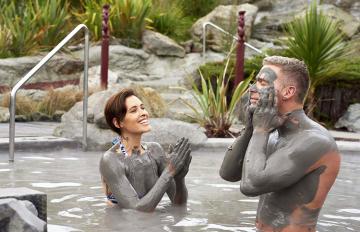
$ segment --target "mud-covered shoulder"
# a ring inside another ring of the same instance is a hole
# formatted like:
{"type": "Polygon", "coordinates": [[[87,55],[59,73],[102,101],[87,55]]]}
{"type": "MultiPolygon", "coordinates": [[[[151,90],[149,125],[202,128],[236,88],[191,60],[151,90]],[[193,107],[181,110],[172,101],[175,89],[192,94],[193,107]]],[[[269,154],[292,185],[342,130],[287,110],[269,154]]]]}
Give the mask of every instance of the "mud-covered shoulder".
{"type": "Polygon", "coordinates": [[[316,128],[304,131],[292,138],[285,151],[290,154],[291,159],[300,163],[311,165],[325,155],[330,154],[333,152],[338,152],[337,146],[335,141],[330,134],[326,131],[319,130],[316,128]]]}
{"type": "Polygon", "coordinates": [[[101,175],[106,175],[107,172],[111,170],[111,171],[115,171],[115,170],[120,173],[122,173],[122,170],[125,170],[124,164],[123,163],[119,158],[120,155],[123,155],[120,150],[119,148],[119,144],[115,144],[101,156],[100,163],[100,167],[99,167],[101,175]]]}

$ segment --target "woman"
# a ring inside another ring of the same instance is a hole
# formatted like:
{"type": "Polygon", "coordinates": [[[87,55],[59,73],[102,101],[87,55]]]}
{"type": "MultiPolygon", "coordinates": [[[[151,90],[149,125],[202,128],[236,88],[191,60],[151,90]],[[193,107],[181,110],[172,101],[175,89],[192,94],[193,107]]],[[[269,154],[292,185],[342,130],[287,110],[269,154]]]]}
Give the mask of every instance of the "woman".
{"type": "Polygon", "coordinates": [[[170,153],[166,155],[161,146],[157,143],[153,143],[141,144],[141,135],[151,130],[149,123],[149,115],[142,102],[131,89],[124,89],[114,95],[107,101],[104,113],[107,123],[113,131],[119,135],[119,141],[112,147],[101,157],[100,164],[100,171],[105,186],[105,190],[108,200],[119,205],[121,208],[129,208],[144,211],[153,211],[163,196],[166,191],[172,203],[180,205],[186,203],[187,199],[187,190],[184,179],[188,171],[191,160],[189,140],[184,138],[178,140],[177,144],[171,149],[170,153]]]}

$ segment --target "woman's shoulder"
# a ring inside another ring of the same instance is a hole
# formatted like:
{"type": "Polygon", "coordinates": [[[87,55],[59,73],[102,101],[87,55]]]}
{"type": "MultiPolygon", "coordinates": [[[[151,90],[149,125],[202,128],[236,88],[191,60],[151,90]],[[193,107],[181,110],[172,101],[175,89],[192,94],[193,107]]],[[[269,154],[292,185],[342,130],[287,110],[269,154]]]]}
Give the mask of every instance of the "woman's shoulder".
{"type": "Polygon", "coordinates": [[[100,163],[100,171],[103,175],[107,172],[111,171],[115,171],[115,169],[118,174],[120,173],[124,173],[122,172],[125,171],[125,167],[123,162],[122,159],[118,158],[122,155],[121,152],[120,150],[119,152],[119,145],[117,144],[115,144],[101,156],[100,163]]]}
{"type": "Polygon", "coordinates": [[[121,152],[120,147],[118,143],[116,144],[115,144],[109,149],[104,153],[103,154],[101,157],[101,161],[114,161],[112,160],[117,159],[117,156],[122,155],[122,150],[121,152]]]}

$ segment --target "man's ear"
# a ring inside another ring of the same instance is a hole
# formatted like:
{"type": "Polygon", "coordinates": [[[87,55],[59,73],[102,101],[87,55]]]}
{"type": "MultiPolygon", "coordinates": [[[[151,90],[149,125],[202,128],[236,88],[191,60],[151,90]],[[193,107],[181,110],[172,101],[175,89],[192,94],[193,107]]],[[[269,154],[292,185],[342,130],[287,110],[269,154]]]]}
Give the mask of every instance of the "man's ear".
{"type": "Polygon", "coordinates": [[[112,121],[113,125],[117,128],[121,129],[122,125],[122,124],[117,118],[113,118],[112,121]]]}
{"type": "Polygon", "coordinates": [[[286,87],[285,91],[283,95],[283,100],[288,100],[295,96],[296,92],[296,90],[297,90],[295,86],[289,85],[291,86],[286,87]]]}

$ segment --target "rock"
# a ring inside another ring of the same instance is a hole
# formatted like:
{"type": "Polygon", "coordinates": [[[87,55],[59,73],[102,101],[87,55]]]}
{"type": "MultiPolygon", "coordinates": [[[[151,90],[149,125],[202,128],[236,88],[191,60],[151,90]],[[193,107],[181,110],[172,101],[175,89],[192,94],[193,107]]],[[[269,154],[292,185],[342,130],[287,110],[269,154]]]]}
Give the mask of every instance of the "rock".
{"type": "Polygon", "coordinates": [[[52,121],[59,122],[61,122],[61,118],[64,113],[66,113],[65,111],[57,110],[56,110],[52,117],[52,121]]]}
{"type": "Polygon", "coordinates": [[[143,48],[146,52],[155,54],[159,56],[174,56],[183,58],[185,56],[185,52],[184,48],[179,45],[173,40],[168,37],[157,32],[156,32],[149,30],[145,30],[143,34],[142,41],[143,39],[143,48]]]}
{"type": "Polygon", "coordinates": [[[355,17],[341,9],[335,6],[327,4],[323,4],[325,5],[320,5],[319,8],[324,14],[330,17],[335,20],[339,21],[340,25],[339,29],[349,38],[353,37],[358,31],[360,26],[360,23],[355,17]]]}
{"type": "MultiPolygon", "coordinates": [[[[108,49],[110,50],[109,77],[109,88],[116,84],[124,86],[128,86],[132,83],[139,83],[142,85],[158,89],[165,85],[167,86],[176,85],[199,67],[203,63],[211,61],[222,61],[225,55],[211,52],[205,58],[201,57],[201,54],[193,53],[186,54],[184,58],[176,57],[170,57],[158,56],[153,54],[149,54],[140,49],[127,48],[127,47],[120,45],[113,45],[108,49]],[[114,82],[116,78],[116,83],[114,82]]],[[[99,83],[101,47],[90,47],[90,62],[89,83],[99,83]]],[[[81,58],[81,53],[75,53],[81,58]]]]}
{"type": "MultiPolygon", "coordinates": [[[[211,12],[207,15],[201,18],[195,22],[191,29],[191,33],[194,41],[202,41],[203,23],[207,22],[211,22],[219,26],[232,34],[236,35],[237,30],[238,14],[239,11],[246,11],[245,18],[245,34],[246,38],[250,38],[252,31],[252,26],[259,8],[254,5],[248,4],[243,4],[241,5],[229,5],[227,6],[221,5],[217,7],[211,12]]],[[[224,34],[218,30],[217,30],[212,27],[208,27],[207,31],[206,40],[209,47],[210,48],[216,51],[221,51],[225,43],[229,43],[229,36],[224,34]]]]}
{"type": "Polygon", "coordinates": [[[15,115],[15,122],[25,122],[29,121],[29,118],[27,116],[23,115],[15,115]]]}
{"type": "Polygon", "coordinates": [[[4,107],[0,107],[0,123],[5,123],[9,122],[10,118],[10,116],[9,109],[4,107]]]}
{"type": "Polygon", "coordinates": [[[322,0],[322,3],[325,4],[331,4],[336,6],[344,10],[348,10],[354,5],[360,1],[356,0],[322,0]]]}
{"type": "Polygon", "coordinates": [[[24,204],[17,200],[13,198],[8,198],[4,199],[0,199],[0,212],[1,212],[0,216],[1,228],[3,232],[10,232],[14,231],[19,232],[41,232],[46,231],[46,223],[40,219],[29,210],[24,204]]]}
{"type": "Polygon", "coordinates": [[[356,132],[360,133],[360,103],[356,103],[351,105],[350,105],[346,112],[345,113],[338,121],[335,125],[335,128],[340,128],[344,127],[348,129],[347,130],[352,132],[356,132]]]}
{"type": "Polygon", "coordinates": [[[295,15],[297,15],[304,11],[308,6],[308,0],[300,0],[296,1],[288,0],[273,0],[272,3],[272,7],[267,11],[258,12],[255,22],[254,22],[252,38],[262,41],[268,42],[272,42],[277,41],[280,37],[284,35],[283,30],[283,26],[293,20],[295,15]]]}
{"type": "MultiPolygon", "coordinates": [[[[101,74],[101,66],[99,65],[91,67],[90,67],[88,71],[88,83],[89,89],[91,89],[98,88],[101,84],[101,78],[100,80],[101,74]]],[[[113,71],[110,68],[108,71],[108,88],[112,88],[118,81],[119,79],[118,74],[113,71]]],[[[82,86],[83,84],[83,77],[80,81],[79,86],[82,86]]],[[[81,74],[82,76],[84,75],[82,74],[81,74]]]]}
{"type": "Polygon", "coordinates": [[[360,21],[360,2],[355,2],[357,3],[354,3],[350,9],[350,13],[358,20],[360,21]]]}
{"type": "Polygon", "coordinates": [[[42,101],[45,97],[47,93],[47,91],[40,90],[34,89],[19,89],[17,93],[17,96],[21,96],[26,97],[34,101],[38,102],[42,101]]]}
{"type": "MultiPolygon", "coordinates": [[[[307,9],[308,5],[307,1],[303,0],[298,1],[282,0],[277,0],[273,2],[273,7],[270,11],[258,13],[255,23],[254,28],[253,38],[264,41],[276,41],[279,37],[283,36],[283,29],[286,24],[294,20],[295,17],[303,17],[307,9]],[[283,4],[275,4],[281,2],[283,4]]],[[[335,20],[339,20],[340,27],[339,28],[348,38],[352,38],[358,31],[360,23],[355,17],[341,9],[333,5],[326,4],[320,5],[317,7],[326,15],[334,19],[335,20]]]]}
{"type": "Polygon", "coordinates": [[[193,52],[194,44],[192,40],[187,40],[189,41],[181,42],[180,45],[184,47],[186,55],[187,54],[193,52]]]}
{"type": "Polygon", "coordinates": [[[151,118],[155,118],[164,117],[167,111],[167,106],[164,100],[160,94],[155,90],[153,88],[140,86],[138,85],[131,85],[130,88],[134,89],[138,96],[140,97],[144,104],[151,118]]]}
{"type": "Polygon", "coordinates": [[[38,212],[36,208],[32,202],[28,200],[20,200],[22,201],[18,201],[22,204],[32,213],[36,216],[38,216],[38,212]]]}
{"type": "MultiPolygon", "coordinates": [[[[114,94],[118,92],[125,87],[130,87],[128,86],[122,86],[117,84],[110,88],[104,91],[100,91],[93,94],[88,98],[88,123],[95,123],[98,128],[105,129],[109,129],[104,116],[104,111],[105,105],[108,99],[114,94]]],[[[160,107],[166,107],[160,105],[165,104],[158,98],[161,98],[157,92],[150,88],[142,88],[139,86],[129,86],[136,91],[139,97],[143,99],[144,104],[149,112],[153,117],[157,117],[162,116],[163,111],[165,110],[160,107]]],[[[83,115],[83,106],[82,102],[78,102],[66,113],[62,117],[61,121],[65,123],[76,121],[82,121],[83,115]]]]}
{"type": "MultiPolygon", "coordinates": [[[[204,58],[198,53],[191,53],[186,55],[184,59],[176,58],[162,58],[153,56],[148,60],[147,65],[147,69],[152,71],[150,74],[153,79],[159,80],[155,85],[151,85],[152,88],[157,89],[162,85],[172,86],[181,84],[188,78],[190,74],[194,72],[203,64],[210,61],[222,61],[226,55],[220,53],[208,52],[204,58]]],[[[146,82],[142,82],[141,85],[148,86],[146,82]]]]}
{"type": "MultiPolygon", "coordinates": [[[[109,71],[114,73],[118,76],[117,82],[121,82],[124,80],[143,80],[147,79],[148,74],[145,62],[149,59],[150,55],[141,49],[135,49],[120,45],[110,45],[109,48],[109,71]]],[[[89,67],[96,66],[100,66],[101,56],[101,46],[95,46],[90,48],[89,53],[89,67]]],[[[81,51],[73,54],[78,57],[83,60],[83,54],[81,51]]],[[[96,79],[100,79],[97,75],[96,79]]]]}
{"type": "MultiPolygon", "coordinates": [[[[78,59],[74,59],[72,56],[64,54],[58,54],[53,57],[47,64],[38,71],[36,75],[27,82],[28,83],[48,82],[66,80],[74,80],[80,77],[80,72],[83,71],[83,62],[78,59]]],[[[29,56],[25,57],[13,58],[0,59],[0,75],[1,85],[9,86],[12,87],[41,60],[44,56],[29,56]]]]}
{"type": "MultiPolygon", "coordinates": [[[[104,151],[110,148],[112,143],[113,138],[117,136],[115,133],[108,129],[103,129],[99,128],[96,124],[87,124],[88,144],[88,150],[93,150],[104,151]]],[[[54,135],[56,136],[68,138],[73,139],[78,141],[82,141],[82,121],[76,120],[72,120],[74,121],[62,122],[54,131],[54,135]]]]}
{"type": "Polygon", "coordinates": [[[176,120],[172,120],[167,118],[154,118],[149,121],[152,128],[151,131],[143,135],[143,140],[147,142],[157,142],[166,147],[171,144],[175,144],[178,139],[182,137],[189,138],[190,143],[194,148],[198,146],[207,140],[207,138],[202,129],[197,125],[192,124],[176,120]]]}
{"type": "MultiPolygon", "coordinates": [[[[108,89],[108,90],[95,93],[89,97],[89,118],[92,114],[94,123],[89,123],[88,128],[89,150],[107,150],[111,145],[111,141],[117,135],[111,131],[106,123],[103,112],[107,99],[115,93],[119,91],[122,87],[118,86],[118,88],[108,89]]],[[[161,119],[151,118],[151,125],[153,125],[154,131],[147,136],[145,141],[155,141],[166,145],[175,142],[177,138],[184,136],[190,136],[194,145],[195,146],[204,141],[206,137],[199,128],[191,124],[173,120],[162,118],[161,119]],[[163,140],[162,142],[158,140],[163,140]]],[[[62,116],[61,123],[54,131],[54,135],[57,136],[64,137],[81,141],[82,139],[82,102],[78,102],[73,108],[62,116]],[[73,128],[79,128],[76,130],[73,128]]],[[[147,95],[146,99],[153,99],[153,97],[148,97],[152,94],[158,94],[149,88],[144,88],[144,91],[147,95]]],[[[156,109],[150,105],[147,109],[152,114],[152,110],[156,109]]],[[[145,93],[139,93],[140,97],[145,93]]]]}
{"type": "MultiPolygon", "coordinates": [[[[45,193],[24,187],[18,187],[14,188],[0,188],[0,199],[6,199],[13,198],[18,200],[35,215],[36,215],[42,220],[46,222],[47,220],[47,196],[45,193]]],[[[1,227],[0,227],[1,230],[3,228],[1,227]]]]}
{"type": "Polygon", "coordinates": [[[41,112],[33,112],[30,117],[31,117],[32,121],[52,121],[52,118],[48,115],[41,112]]]}

